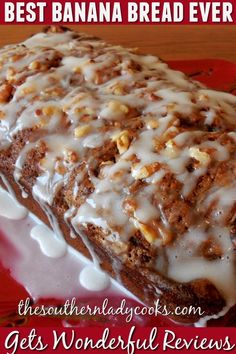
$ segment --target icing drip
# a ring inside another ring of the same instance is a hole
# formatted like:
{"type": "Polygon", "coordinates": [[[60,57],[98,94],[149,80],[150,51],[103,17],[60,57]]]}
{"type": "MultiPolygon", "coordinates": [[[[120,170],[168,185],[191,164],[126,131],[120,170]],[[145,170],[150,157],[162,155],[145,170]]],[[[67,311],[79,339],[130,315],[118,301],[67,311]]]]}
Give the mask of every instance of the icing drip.
{"type": "Polygon", "coordinates": [[[107,288],[109,284],[109,277],[104,273],[100,271],[96,268],[92,266],[88,266],[83,269],[80,274],[79,277],[80,282],[83,287],[91,291],[101,291],[107,288]]]}
{"type": "Polygon", "coordinates": [[[26,209],[22,206],[9,194],[4,190],[0,187],[0,201],[1,199],[0,208],[0,215],[9,219],[16,220],[22,219],[26,217],[28,213],[27,209],[26,209]]]}
{"type": "Polygon", "coordinates": [[[63,241],[57,237],[56,236],[49,228],[44,225],[36,225],[31,231],[31,237],[36,240],[39,244],[41,250],[46,256],[54,258],[59,258],[65,255],[67,247],[65,241],[63,241]]]}
{"type": "Polygon", "coordinates": [[[0,187],[0,206],[5,204],[5,211],[4,216],[0,209],[0,229],[3,230],[4,236],[1,234],[0,240],[1,246],[0,251],[1,261],[5,267],[9,268],[14,278],[20,283],[25,286],[30,295],[36,300],[40,298],[51,297],[58,299],[68,298],[72,296],[88,297],[90,295],[89,291],[100,291],[102,296],[126,296],[130,298],[134,298],[128,291],[122,288],[101,271],[96,268],[87,259],[70,247],[50,229],[33,215],[29,213],[25,215],[21,212],[27,210],[19,205],[11,195],[0,187]],[[15,213],[14,216],[7,206],[13,201],[14,203],[11,207],[15,213]],[[4,249],[8,243],[12,244],[10,249],[4,249]],[[16,213],[14,208],[14,204],[18,208],[16,213]],[[24,216],[24,219],[20,220],[19,216],[24,216]],[[5,236],[7,243],[2,241],[5,236]]]}

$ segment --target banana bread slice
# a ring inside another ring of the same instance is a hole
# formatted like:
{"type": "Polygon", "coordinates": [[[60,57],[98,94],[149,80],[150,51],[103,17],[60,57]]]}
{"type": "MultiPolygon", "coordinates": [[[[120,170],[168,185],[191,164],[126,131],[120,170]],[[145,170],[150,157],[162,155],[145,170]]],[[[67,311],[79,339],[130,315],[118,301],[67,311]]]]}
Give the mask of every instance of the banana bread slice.
{"type": "Polygon", "coordinates": [[[170,317],[182,322],[194,322],[202,316],[213,316],[236,303],[235,271],[236,219],[236,97],[227,93],[211,90],[188,78],[183,73],[172,70],[156,56],[138,54],[135,50],[110,45],[95,37],[61,28],[51,27],[19,44],[6,46],[0,50],[0,170],[12,187],[19,201],[56,231],[64,236],[68,243],[88,257],[96,259],[104,269],[147,304],[152,306],[157,299],[170,310],[170,317]],[[175,308],[200,307],[203,315],[193,312],[177,316],[175,308]]]}

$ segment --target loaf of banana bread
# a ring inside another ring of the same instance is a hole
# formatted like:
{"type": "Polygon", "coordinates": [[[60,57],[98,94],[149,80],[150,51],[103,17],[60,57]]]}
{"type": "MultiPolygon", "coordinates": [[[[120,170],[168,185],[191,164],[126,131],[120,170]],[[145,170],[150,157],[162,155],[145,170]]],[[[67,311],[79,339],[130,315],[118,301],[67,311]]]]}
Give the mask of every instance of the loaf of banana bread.
{"type": "Polygon", "coordinates": [[[104,269],[149,306],[159,299],[178,321],[191,322],[198,320],[201,315],[195,312],[175,317],[175,307],[200,306],[204,317],[222,314],[236,302],[236,274],[235,270],[236,224],[236,96],[208,89],[179,72],[172,70],[156,56],[138,54],[136,50],[110,45],[97,38],[62,28],[51,27],[19,44],[4,47],[0,51],[0,173],[12,187],[18,200],[32,212],[65,238],[67,242],[88,257],[96,259],[104,269]]]}

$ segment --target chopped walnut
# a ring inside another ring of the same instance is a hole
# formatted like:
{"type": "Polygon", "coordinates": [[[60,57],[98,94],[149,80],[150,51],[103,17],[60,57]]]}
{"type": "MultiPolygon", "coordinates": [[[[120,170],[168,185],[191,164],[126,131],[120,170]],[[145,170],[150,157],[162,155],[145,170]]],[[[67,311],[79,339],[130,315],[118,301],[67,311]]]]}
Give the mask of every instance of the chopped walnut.
{"type": "Polygon", "coordinates": [[[108,92],[106,93],[111,93],[118,96],[123,95],[125,92],[124,88],[120,83],[116,83],[112,85],[107,87],[106,91],[108,92]]]}
{"type": "Polygon", "coordinates": [[[191,157],[195,159],[199,162],[201,166],[207,166],[210,162],[211,159],[210,158],[209,154],[200,150],[199,148],[195,147],[191,147],[189,150],[190,154],[190,158],[191,157]]]}
{"type": "Polygon", "coordinates": [[[32,70],[39,70],[41,66],[41,63],[38,61],[34,61],[29,64],[29,69],[32,70]]]}
{"type": "Polygon", "coordinates": [[[21,89],[21,95],[28,95],[36,92],[36,87],[34,86],[27,86],[29,87],[25,87],[21,89]]]}
{"type": "Polygon", "coordinates": [[[121,132],[117,134],[116,134],[112,137],[112,141],[116,141],[117,147],[118,150],[120,154],[122,154],[128,150],[130,143],[130,141],[129,132],[126,130],[121,132]]]}
{"type": "Polygon", "coordinates": [[[159,123],[158,120],[157,120],[153,118],[154,119],[149,119],[146,123],[147,128],[150,129],[155,129],[159,127],[159,123]]]}
{"type": "Polygon", "coordinates": [[[178,128],[174,126],[170,126],[164,133],[163,135],[159,137],[155,137],[153,140],[154,149],[156,152],[160,152],[165,146],[168,141],[172,139],[179,133],[179,129],[178,128]]]}
{"type": "Polygon", "coordinates": [[[129,112],[129,107],[125,105],[118,101],[113,101],[115,100],[108,102],[108,106],[110,110],[116,112],[114,113],[118,113],[120,112],[126,114],[129,112]]]}
{"type": "Polygon", "coordinates": [[[43,91],[43,95],[50,98],[55,97],[55,98],[60,97],[62,97],[65,91],[64,90],[62,87],[49,87],[51,88],[47,88],[43,91]]]}
{"type": "Polygon", "coordinates": [[[13,83],[15,80],[16,71],[13,67],[9,67],[7,70],[6,77],[7,81],[11,83],[13,83]]]}
{"type": "Polygon", "coordinates": [[[138,228],[145,238],[149,243],[152,243],[159,238],[159,232],[154,229],[154,228],[149,225],[142,223],[136,220],[135,224],[137,228],[138,228]]]}
{"type": "Polygon", "coordinates": [[[42,108],[42,111],[43,115],[48,116],[46,117],[51,117],[56,114],[58,114],[62,112],[57,106],[46,106],[42,108]]]}
{"type": "Polygon", "coordinates": [[[91,126],[89,125],[82,125],[84,126],[79,126],[74,129],[74,134],[75,138],[80,138],[85,136],[88,135],[91,130],[91,126]]]}
{"type": "Polygon", "coordinates": [[[160,222],[154,221],[153,223],[153,227],[158,230],[160,236],[162,240],[162,245],[165,246],[172,242],[173,240],[173,234],[170,228],[168,227],[167,227],[160,222]]]}
{"type": "Polygon", "coordinates": [[[179,150],[175,143],[171,138],[165,145],[164,155],[170,158],[175,158],[179,156],[179,150]]]}
{"type": "Polygon", "coordinates": [[[134,168],[136,167],[136,163],[132,168],[132,174],[135,179],[143,179],[147,178],[156,172],[160,169],[160,164],[158,163],[152,163],[152,164],[141,167],[143,168],[138,169],[134,168]]]}

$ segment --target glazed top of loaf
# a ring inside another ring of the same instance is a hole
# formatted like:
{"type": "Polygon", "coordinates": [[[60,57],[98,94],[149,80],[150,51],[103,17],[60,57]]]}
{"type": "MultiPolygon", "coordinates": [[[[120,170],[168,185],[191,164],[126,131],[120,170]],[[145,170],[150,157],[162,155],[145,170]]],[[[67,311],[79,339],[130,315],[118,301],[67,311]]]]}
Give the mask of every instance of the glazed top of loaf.
{"type": "Polygon", "coordinates": [[[1,150],[7,150],[20,139],[25,131],[37,132],[33,138],[26,140],[16,157],[14,177],[26,197],[22,179],[26,159],[32,150],[43,151],[37,165],[36,175],[32,187],[33,197],[45,208],[53,204],[60,189],[70,186],[64,196],[67,206],[65,217],[76,230],[91,225],[102,230],[105,239],[113,250],[123,258],[127,257],[127,243],[131,236],[138,234],[152,249],[157,250],[157,257],[152,263],[157,270],[172,279],[182,282],[200,278],[209,278],[230,304],[236,301],[235,283],[236,185],[236,96],[208,89],[186,77],[183,73],[172,70],[157,57],[137,54],[136,50],[109,45],[100,39],[70,31],[50,31],[37,34],[20,44],[4,47],[0,52],[0,142],[1,150]]]}

